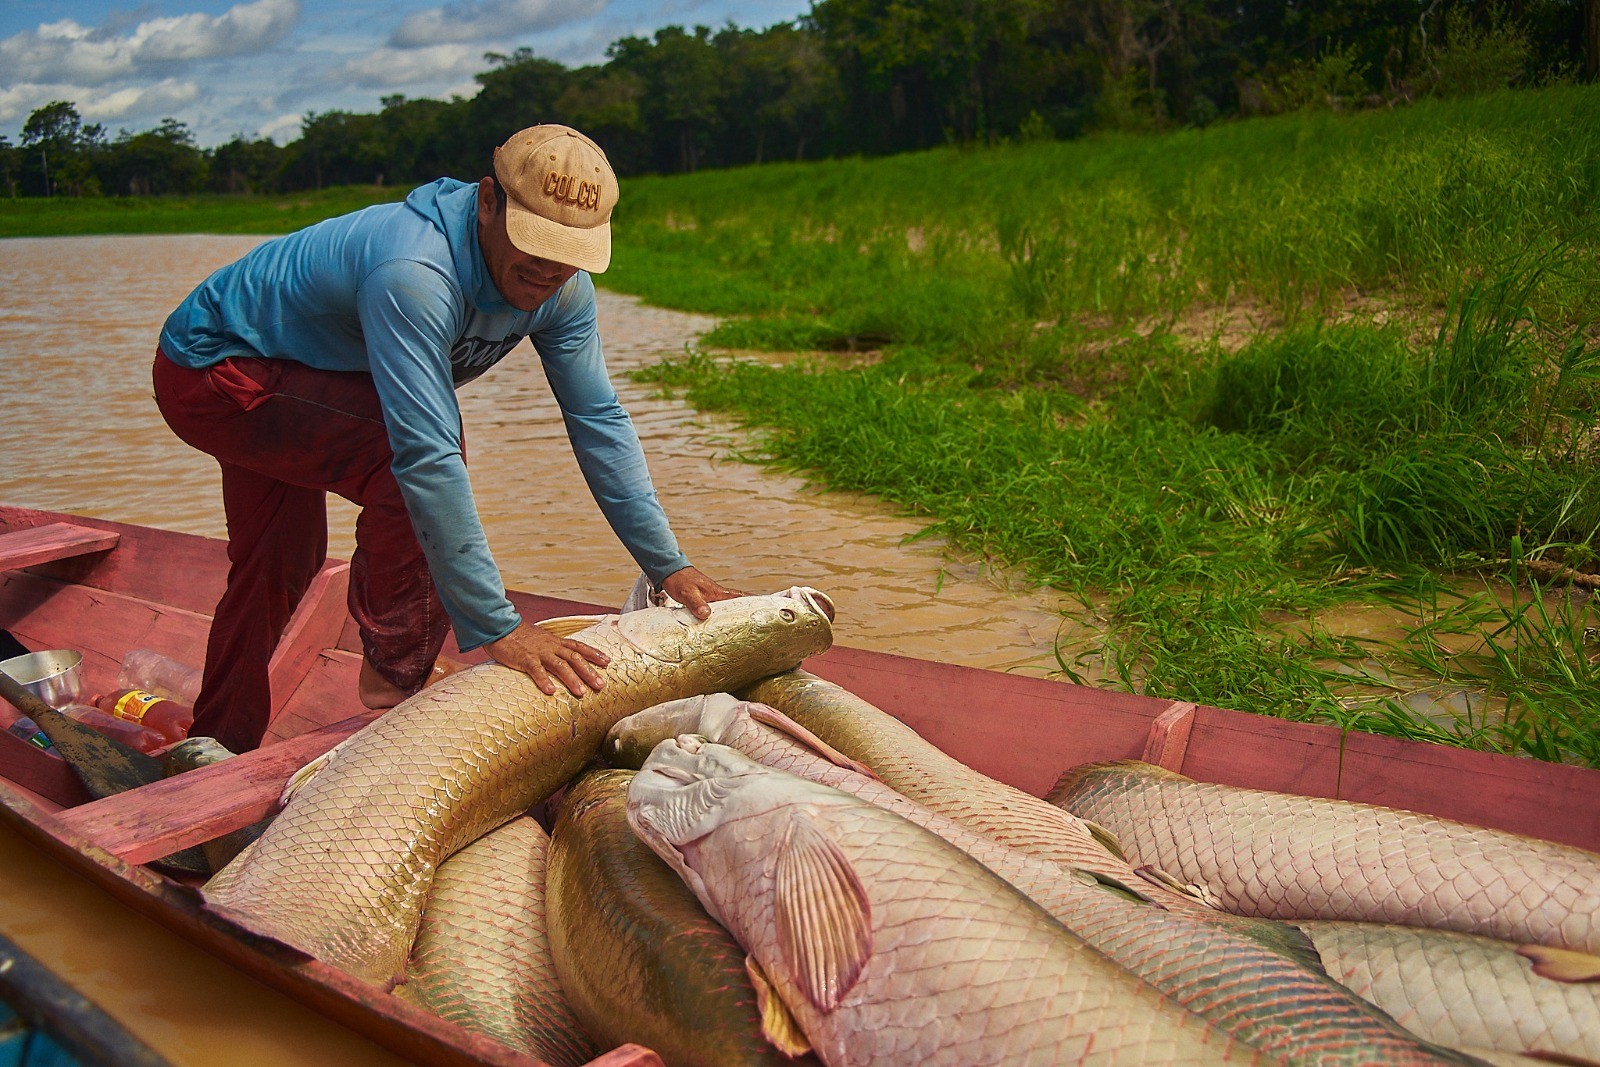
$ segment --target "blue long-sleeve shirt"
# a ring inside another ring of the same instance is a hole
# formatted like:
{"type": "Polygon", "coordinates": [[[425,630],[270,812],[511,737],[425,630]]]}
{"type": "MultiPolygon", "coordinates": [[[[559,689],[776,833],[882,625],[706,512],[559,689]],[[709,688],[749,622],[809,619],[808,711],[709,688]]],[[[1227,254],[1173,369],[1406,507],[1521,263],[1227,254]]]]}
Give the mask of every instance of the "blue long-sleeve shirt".
{"type": "Polygon", "coordinates": [[[325,370],[369,372],[375,381],[394,457],[393,470],[459,644],[465,651],[504,636],[519,625],[477,515],[464,460],[460,413],[454,389],[479,376],[528,336],[539,354],[585,480],[613,530],[645,573],[658,582],[687,564],[656,496],[637,435],[609,380],[599,339],[592,279],[581,271],[534,312],[522,312],[505,303],[485,269],[476,231],[477,186],[442,178],[413,191],[404,202],[367,208],[262,244],[236,262],[213,273],[167,318],[159,342],[167,357],[186,367],[203,368],[233,356],[284,358],[325,370]]]}

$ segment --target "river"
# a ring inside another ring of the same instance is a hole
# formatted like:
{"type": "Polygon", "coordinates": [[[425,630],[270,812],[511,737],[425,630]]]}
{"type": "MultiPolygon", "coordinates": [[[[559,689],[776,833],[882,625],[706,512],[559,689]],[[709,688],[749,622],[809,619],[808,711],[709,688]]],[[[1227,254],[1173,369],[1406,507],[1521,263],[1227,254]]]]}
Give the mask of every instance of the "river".
{"type": "MultiPolygon", "coordinates": [[[[602,290],[599,309],[608,365],[639,430],[662,501],[690,558],[723,583],[755,593],[806,583],[827,592],[839,607],[838,643],[978,667],[1048,673],[1061,620],[1059,597],[1015,585],[978,561],[953,556],[936,540],[907,543],[920,526],[873,499],[811,491],[802,480],[732,458],[742,441],[736,428],[626,379],[625,372],[683,350],[713,319],[660,310],[602,290]]],[[[184,235],[0,240],[0,455],[5,456],[4,502],[219,536],[224,534],[216,464],[178,441],[163,424],[150,397],[149,366],[160,325],[171,308],[209,272],[246,252],[261,238],[184,235]]],[[[7,830],[0,833],[0,928],[179,1064],[278,1067],[308,1063],[381,1064],[398,1060],[192,950],[46,862],[7,830]]],[[[599,515],[580,478],[535,355],[527,344],[460,394],[476,497],[492,549],[509,587],[604,604],[619,604],[638,572],[599,515]]],[[[330,501],[331,552],[348,556],[355,511],[342,501],[330,501]]]]}

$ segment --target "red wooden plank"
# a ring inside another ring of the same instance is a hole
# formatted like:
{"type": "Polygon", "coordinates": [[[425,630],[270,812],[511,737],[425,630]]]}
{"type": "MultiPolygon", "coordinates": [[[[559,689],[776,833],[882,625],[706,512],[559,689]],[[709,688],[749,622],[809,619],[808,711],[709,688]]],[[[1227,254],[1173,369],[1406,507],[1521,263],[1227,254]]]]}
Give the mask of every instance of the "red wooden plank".
{"type": "MultiPolygon", "coordinates": [[[[1365,734],[1342,734],[1337,728],[1198,706],[1185,752],[1183,773],[1195,779],[1312,796],[1328,796],[1412,810],[1600,851],[1600,771],[1365,734]]],[[[903,720],[934,745],[977,770],[1041,796],[1067,768],[1091,761],[1142,757],[1152,722],[1171,702],[1038,679],[835,647],[805,666],[903,720]]]]}
{"type": "Polygon", "coordinates": [[[361,657],[357,654],[335,649],[324,649],[308,669],[283,706],[272,719],[263,743],[272,744],[325,726],[363,711],[356,688],[361,657]]]}
{"type": "Polygon", "coordinates": [[[325,649],[336,645],[348,615],[346,602],[350,568],[349,563],[333,563],[324,567],[315,578],[291,618],[269,664],[269,679],[274,714],[281,710],[319,654],[325,649]]]}
{"type": "Polygon", "coordinates": [[[0,505],[0,531],[19,530],[61,521],[121,535],[115,551],[40,564],[33,572],[210,615],[222,592],[229,566],[225,542],[217,539],[75,515],[0,505]]]}
{"type": "Polygon", "coordinates": [[[0,623],[31,649],[68,648],[83,652],[83,686],[86,697],[111,688],[127,650],[147,647],[185,663],[201,664],[211,618],[165,603],[69,583],[32,573],[0,573],[0,623]]]}
{"type": "Polygon", "coordinates": [[[1041,797],[1068,767],[1098,760],[1136,758],[1142,755],[1151,720],[1171,702],[1012,674],[955,666],[837,646],[805,663],[806,669],[839,685],[905,722],[931,743],[975,769],[1041,797]]]}
{"type": "Polygon", "coordinates": [[[113,548],[118,542],[120,534],[114,532],[89,528],[65,522],[56,522],[43,525],[0,533],[0,571],[18,569],[113,548]]]}
{"type": "Polygon", "coordinates": [[[372,721],[380,712],[370,711],[316,731],[133,790],[77,807],[61,815],[60,821],[107,852],[131,863],[144,863],[250,825],[275,810],[283,786],[295,771],[372,721]]]}
{"type": "Polygon", "coordinates": [[[61,807],[69,807],[85,803],[91,798],[77,777],[63,760],[52,756],[8,732],[0,731],[0,775],[10,782],[28,790],[61,807]]]}
{"type": "Polygon", "coordinates": [[[1310,796],[1331,797],[1417,811],[1600,851],[1600,771],[1521,758],[1378,736],[1206,707],[1197,710],[1183,773],[1195,779],[1310,796]]]}
{"type": "Polygon", "coordinates": [[[1185,702],[1175,702],[1162,712],[1152,721],[1142,757],[1143,761],[1176,772],[1182,771],[1197,705],[1185,702]]]}

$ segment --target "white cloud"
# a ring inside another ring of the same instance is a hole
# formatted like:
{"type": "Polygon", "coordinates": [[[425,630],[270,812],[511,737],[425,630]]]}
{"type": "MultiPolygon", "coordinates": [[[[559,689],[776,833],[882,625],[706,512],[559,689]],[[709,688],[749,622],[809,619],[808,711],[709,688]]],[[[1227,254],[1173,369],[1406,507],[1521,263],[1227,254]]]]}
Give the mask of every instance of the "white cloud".
{"type": "Polygon", "coordinates": [[[365,55],[348,61],[340,68],[343,76],[340,83],[404,91],[409,87],[430,87],[441,82],[455,82],[469,77],[484,67],[481,49],[471,45],[450,43],[410,49],[380,48],[365,55]]]}
{"type": "Polygon", "coordinates": [[[129,118],[151,118],[174,117],[177,109],[196,100],[201,95],[195,82],[169,78],[148,86],[123,88],[110,91],[93,91],[75,96],[80,112],[86,120],[107,122],[129,118]]]}
{"type": "Polygon", "coordinates": [[[116,88],[92,87],[59,83],[25,83],[0,89],[0,121],[13,121],[22,118],[50,101],[71,100],[84,121],[108,123],[131,118],[155,121],[165,117],[177,117],[176,110],[196,100],[200,94],[199,87],[192,81],[167,78],[150,85],[116,88]]]}
{"type": "Polygon", "coordinates": [[[609,0],[457,0],[443,6],[421,10],[406,16],[391,35],[389,44],[398,48],[416,48],[452,42],[475,42],[519,36],[590,17],[603,10],[609,0]]]}
{"type": "Polygon", "coordinates": [[[302,125],[302,116],[297,114],[284,114],[259,126],[258,137],[271,139],[282,144],[299,137],[302,125]]]}
{"type": "Polygon", "coordinates": [[[98,85],[172,62],[251,54],[264,50],[286,37],[300,15],[300,0],[257,0],[234,6],[218,17],[199,13],[140,21],[129,34],[88,27],[68,18],[0,40],[0,65],[8,82],[74,82],[86,85],[98,85]]]}

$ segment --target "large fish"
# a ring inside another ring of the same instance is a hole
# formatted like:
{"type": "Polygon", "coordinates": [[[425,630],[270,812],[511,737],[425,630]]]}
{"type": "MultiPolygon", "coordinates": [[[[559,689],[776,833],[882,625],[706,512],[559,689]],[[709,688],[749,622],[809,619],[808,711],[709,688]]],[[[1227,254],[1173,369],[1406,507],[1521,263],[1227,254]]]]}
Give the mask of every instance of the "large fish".
{"type": "Polygon", "coordinates": [[[664,700],[727,688],[793,666],[831,642],[831,604],[812,590],[796,589],[787,594],[738,598],[713,604],[710,619],[700,623],[684,608],[655,608],[604,618],[575,635],[610,656],[601,691],[578,698],[563,690],[547,696],[525,674],[493,663],[471,667],[429,686],[342,743],[320,771],[302,785],[259,840],[204,886],[207,903],[260,935],[274,938],[368,981],[390,985],[401,976],[435,867],[460,847],[550,795],[594,755],[610,726],[621,717],[664,700]]]}
{"type": "Polygon", "coordinates": [[[839,789],[899,815],[949,841],[1028,896],[1093,947],[1238,1040],[1278,1056],[1297,1067],[1342,1067],[1472,1063],[1454,1051],[1424,1044],[1387,1015],[1326,976],[1311,944],[1292,928],[1266,920],[1249,920],[1261,929],[1255,937],[1130,897],[1129,893],[1002,844],[914,802],[868,776],[775,709],[720,693],[666,703],[623,719],[607,734],[606,757],[640,763],[661,740],[691,733],[734,748],[763,765],[839,789]]]}
{"type": "Polygon", "coordinates": [[[768,1015],[783,1052],[767,1037],[757,993],[745,968],[746,952],[699,904],[676,873],[634,834],[626,819],[625,791],[634,776],[631,771],[611,770],[588,773],[565,792],[557,814],[549,865],[550,947],[563,988],[588,1030],[607,1048],[633,1042],[650,1048],[672,1067],[816,1067],[814,1057],[790,1058],[805,1051],[804,1041],[786,1014],[768,1015]]]}
{"type": "Polygon", "coordinates": [[[792,670],[734,691],[739,697],[774,707],[833,748],[869,767],[887,786],[937,812],[1012,847],[1070,867],[1093,871],[1141,885],[1141,891],[1171,908],[1197,910],[1205,907],[1196,897],[1163,880],[1157,871],[1137,871],[1115,852],[1116,845],[1093,826],[1032,795],[976,771],[938,749],[905,724],[842,687],[801,670],[792,670]]]}
{"type": "Polygon", "coordinates": [[[436,873],[403,984],[394,993],[471,1031],[484,1034],[557,1067],[578,1067],[598,1056],[598,1049],[569,1007],[552,960],[546,929],[545,883],[549,837],[534,819],[522,816],[483,836],[443,862],[436,873]]]}
{"type": "Polygon", "coordinates": [[[828,1067],[873,1064],[963,1065],[1255,1063],[1259,1058],[1084,944],[1027,898],[949,843],[876,805],[757,764],[731,749],[691,735],[659,744],[628,790],[628,819],[638,834],[678,871],[703,904],[741,942],[828,1067]]]}
{"type": "Polygon", "coordinates": [[[1416,1033],[1451,1048],[1565,1056],[1600,1064],[1600,984],[1562,982],[1536,974],[1538,951],[1471,934],[1382,924],[1307,921],[1296,924],[1310,937],[1332,976],[1383,1008],[1416,1033]]]}
{"type": "Polygon", "coordinates": [[[1136,760],[1087,765],[1067,772],[1048,796],[1068,810],[1112,830],[1131,854],[1209,888],[1230,912],[1283,919],[1337,919],[1433,927],[1587,953],[1600,952],[1600,853],[1397,809],[1203,783],[1136,760]]]}

